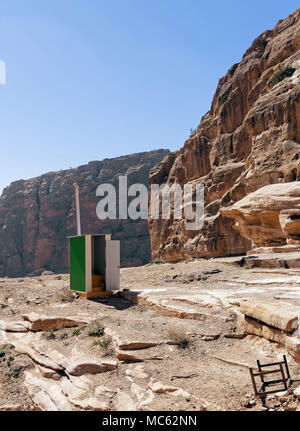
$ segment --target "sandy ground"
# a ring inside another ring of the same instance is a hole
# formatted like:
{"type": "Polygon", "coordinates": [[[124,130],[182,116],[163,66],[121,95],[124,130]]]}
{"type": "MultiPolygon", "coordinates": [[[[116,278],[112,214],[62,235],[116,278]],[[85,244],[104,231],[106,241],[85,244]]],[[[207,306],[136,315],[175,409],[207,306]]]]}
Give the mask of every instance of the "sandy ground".
{"type": "MultiPolygon", "coordinates": [[[[46,275],[16,279],[0,279],[0,321],[21,321],[22,315],[33,311],[42,314],[67,316],[87,316],[99,322],[107,331],[118,335],[122,340],[160,342],[160,345],[139,351],[141,362],[134,364],[119,362],[118,369],[110,372],[93,375],[93,380],[96,385],[130,394],[133,382],[145,390],[155,381],[184,390],[187,394],[175,396],[170,393],[154,393],[152,401],[139,408],[143,410],[199,410],[205,401],[209,410],[247,410],[244,400],[247,395],[253,399],[253,391],[248,366],[255,367],[257,358],[266,363],[281,360],[286,351],[277,344],[255,336],[248,336],[242,339],[224,337],[235,325],[235,315],[225,306],[239,298],[250,297],[274,298],[300,305],[300,271],[285,269],[276,270],[246,269],[222,259],[197,260],[175,264],[153,264],[137,268],[121,269],[121,290],[133,292],[133,298],[143,292],[155,301],[163,301],[164,306],[184,310],[188,313],[198,311],[199,315],[193,318],[180,318],[163,315],[151,306],[134,304],[118,293],[112,297],[92,300],[76,299],[71,301],[67,293],[69,282],[68,275],[46,275]],[[142,376],[132,378],[129,371],[138,365],[143,368],[142,376]],[[169,344],[165,341],[182,341],[179,345],[169,344]]],[[[35,409],[23,385],[25,371],[34,367],[33,361],[26,355],[17,353],[11,345],[2,341],[0,348],[0,408],[8,405],[23,410],[35,409]]],[[[97,337],[89,335],[91,325],[83,325],[75,330],[68,328],[35,334],[40,343],[71,358],[74,348],[97,358],[115,358],[115,352],[110,337],[104,335],[97,337]]],[[[297,377],[299,366],[287,355],[291,373],[297,377]]],[[[112,411],[118,408],[113,395],[108,403],[112,411]]],[[[258,401],[251,410],[263,409],[258,401]]]]}

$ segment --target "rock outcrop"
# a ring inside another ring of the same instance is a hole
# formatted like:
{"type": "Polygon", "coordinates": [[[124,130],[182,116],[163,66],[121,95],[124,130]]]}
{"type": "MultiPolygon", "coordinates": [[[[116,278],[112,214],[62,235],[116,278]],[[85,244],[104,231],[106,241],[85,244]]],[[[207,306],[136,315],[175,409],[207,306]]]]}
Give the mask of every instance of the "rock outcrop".
{"type": "Polygon", "coordinates": [[[282,302],[279,304],[273,301],[269,301],[256,299],[250,299],[248,298],[240,301],[240,310],[243,314],[256,320],[278,329],[289,333],[294,332],[298,329],[298,321],[300,314],[300,308],[287,303],[282,302]]]}
{"type": "Polygon", "coordinates": [[[300,8],[284,20],[279,21],[273,30],[267,30],[258,37],[244,55],[240,63],[233,65],[224,77],[220,79],[210,110],[202,119],[197,129],[185,143],[183,148],[166,156],[162,162],[151,171],[149,183],[164,184],[174,184],[201,183],[205,185],[205,212],[203,229],[196,231],[186,231],[184,220],[149,220],[149,225],[153,258],[162,258],[168,261],[174,261],[189,257],[211,257],[243,254],[252,247],[250,241],[242,237],[238,231],[233,229],[233,221],[222,216],[218,210],[222,207],[230,206],[247,195],[268,184],[291,182],[300,180],[300,8]]]}
{"type": "MultiPolygon", "coordinates": [[[[220,209],[221,214],[227,217],[233,218],[236,222],[234,227],[240,232],[242,236],[252,241],[253,247],[269,247],[270,252],[276,252],[276,246],[284,245],[284,247],[279,247],[278,252],[282,252],[286,244],[300,244],[300,182],[295,182],[282,184],[274,184],[263,187],[245,197],[231,206],[220,209]]],[[[296,247],[292,245],[291,250],[296,247]]]]}
{"type": "Polygon", "coordinates": [[[25,322],[23,323],[27,323],[28,330],[35,332],[42,331],[47,331],[56,330],[62,328],[67,328],[87,324],[88,322],[81,320],[58,316],[47,316],[32,312],[33,313],[26,314],[22,316],[25,322]]]}
{"type": "Polygon", "coordinates": [[[300,308],[292,305],[283,301],[279,304],[272,300],[251,299],[247,298],[246,300],[242,300],[240,306],[240,312],[238,312],[238,317],[239,331],[247,334],[256,335],[267,339],[282,345],[297,362],[300,360],[300,339],[298,334],[299,326],[299,322],[300,308]]]}
{"type": "Polygon", "coordinates": [[[139,153],[101,161],[93,161],[77,168],[56,172],[51,172],[33,179],[16,181],[4,190],[0,200],[0,277],[7,276],[21,276],[29,274],[41,268],[57,272],[66,272],[68,268],[68,242],[67,237],[76,234],[76,224],[73,183],[79,183],[80,191],[82,233],[112,233],[112,239],[121,239],[121,262],[123,266],[138,266],[149,262],[151,257],[149,234],[146,220],[99,220],[96,215],[96,206],[99,200],[96,194],[96,189],[100,184],[109,183],[114,185],[118,190],[118,176],[127,175],[128,185],[135,183],[142,183],[148,186],[149,170],[163,159],[169,150],[158,150],[149,152],[139,153]]]}

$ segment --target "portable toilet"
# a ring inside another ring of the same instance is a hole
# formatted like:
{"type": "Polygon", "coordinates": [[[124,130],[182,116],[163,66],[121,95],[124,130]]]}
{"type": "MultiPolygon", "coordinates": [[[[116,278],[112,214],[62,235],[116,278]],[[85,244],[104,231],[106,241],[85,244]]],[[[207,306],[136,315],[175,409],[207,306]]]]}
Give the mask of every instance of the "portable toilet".
{"type": "Polygon", "coordinates": [[[111,290],[119,290],[120,286],[120,242],[117,240],[111,240],[111,235],[98,234],[96,235],[84,235],[69,237],[70,279],[70,292],[77,292],[82,296],[88,298],[96,297],[111,294],[111,290]]]}

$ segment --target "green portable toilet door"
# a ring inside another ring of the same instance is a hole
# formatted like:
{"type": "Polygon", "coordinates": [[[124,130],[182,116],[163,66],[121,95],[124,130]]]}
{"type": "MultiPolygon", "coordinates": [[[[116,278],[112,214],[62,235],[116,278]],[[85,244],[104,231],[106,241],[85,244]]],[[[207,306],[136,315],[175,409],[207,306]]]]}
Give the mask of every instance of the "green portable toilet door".
{"type": "Polygon", "coordinates": [[[85,247],[85,237],[83,236],[76,237],[70,238],[70,289],[75,291],[84,292],[86,291],[86,270],[85,247]]]}

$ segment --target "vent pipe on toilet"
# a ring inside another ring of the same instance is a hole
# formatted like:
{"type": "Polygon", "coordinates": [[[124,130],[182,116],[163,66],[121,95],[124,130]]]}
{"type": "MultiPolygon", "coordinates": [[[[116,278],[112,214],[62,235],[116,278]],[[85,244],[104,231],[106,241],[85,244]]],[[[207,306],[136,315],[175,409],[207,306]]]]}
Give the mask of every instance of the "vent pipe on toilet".
{"type": "Polygon", "coordinates": [[[79,192],[79,187],[77,183],[75,183],[74,185],[73,183],[75,190],[75,198],[76,212],[77,230],[77,236],[81,236],[81,230],[80,213],[80,209],[79,192]]]}

